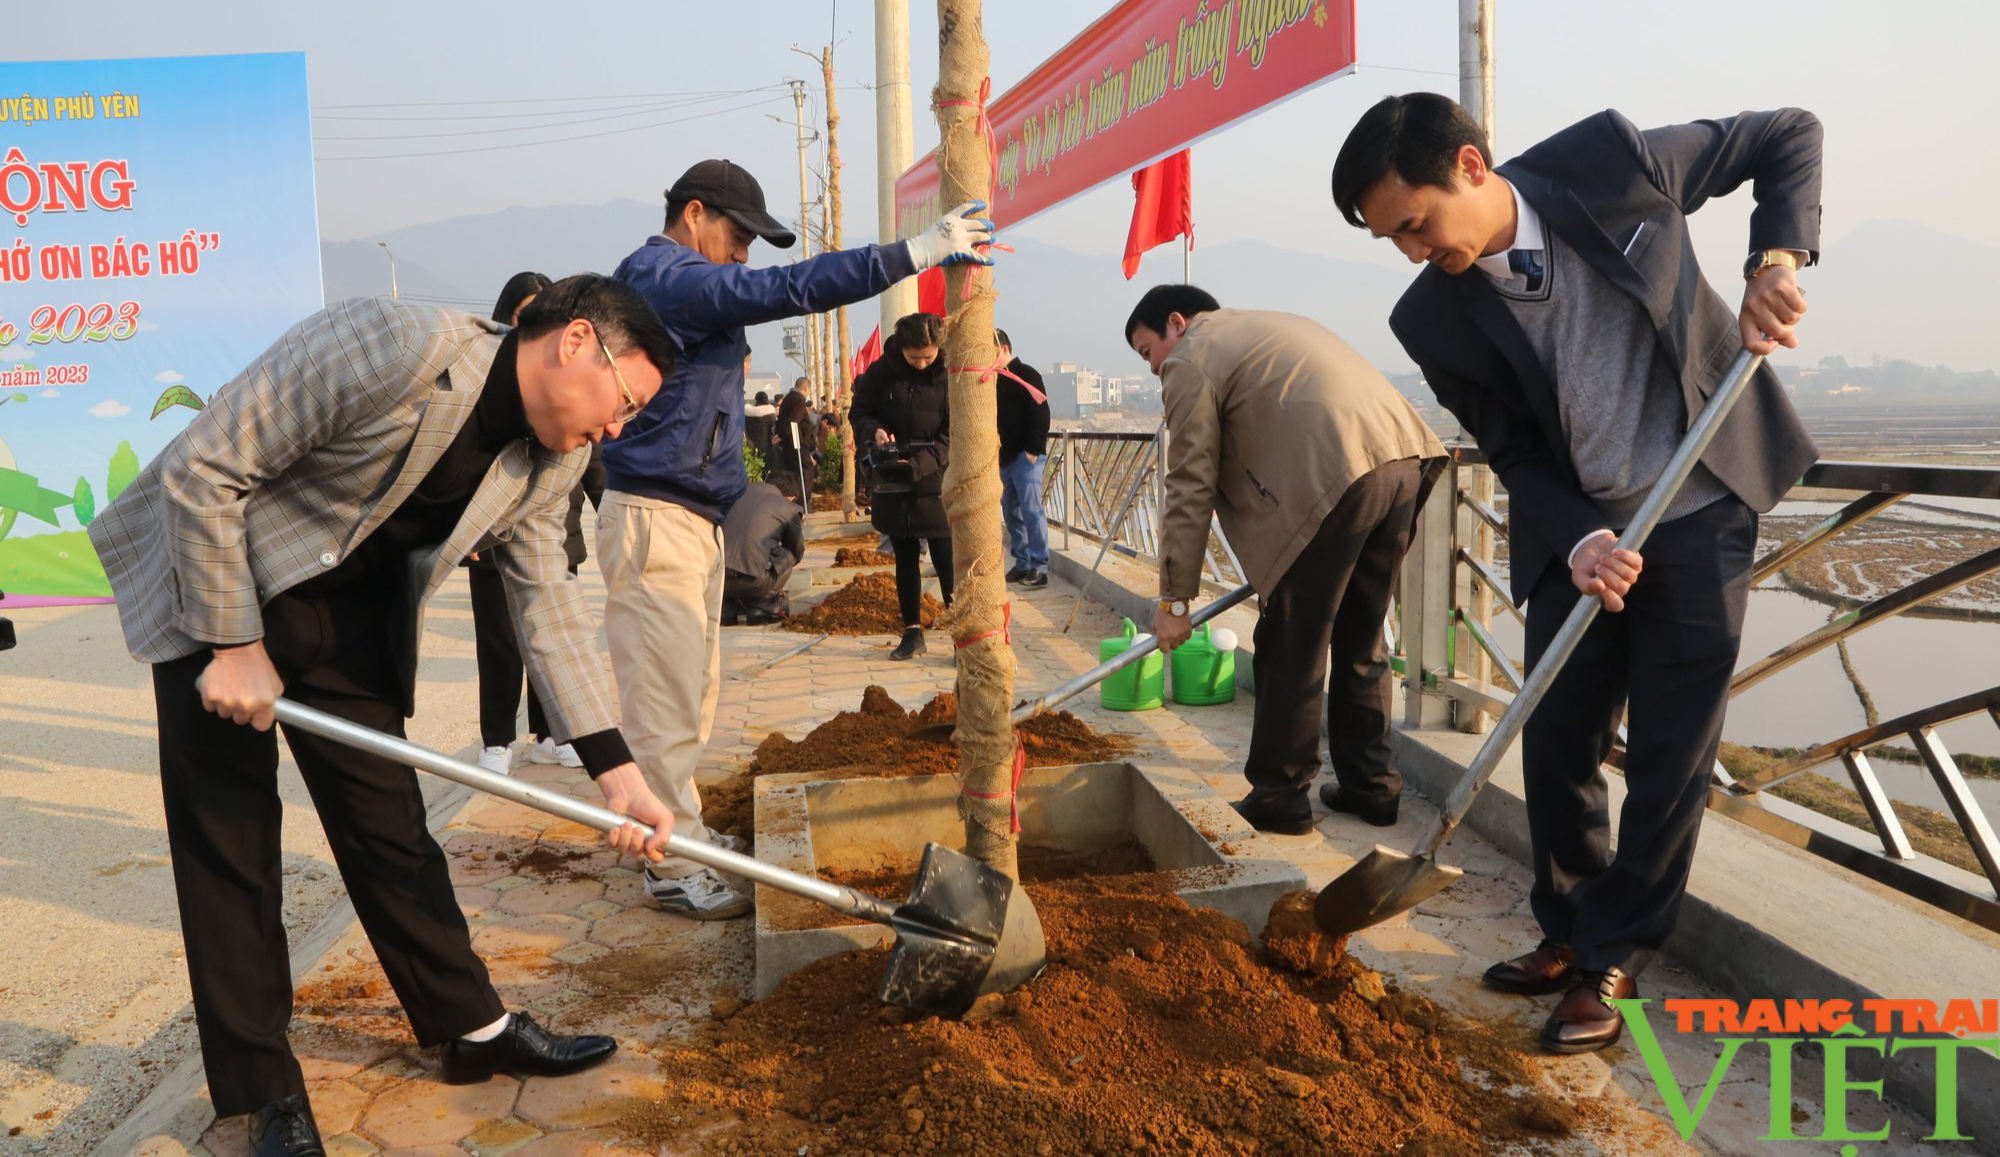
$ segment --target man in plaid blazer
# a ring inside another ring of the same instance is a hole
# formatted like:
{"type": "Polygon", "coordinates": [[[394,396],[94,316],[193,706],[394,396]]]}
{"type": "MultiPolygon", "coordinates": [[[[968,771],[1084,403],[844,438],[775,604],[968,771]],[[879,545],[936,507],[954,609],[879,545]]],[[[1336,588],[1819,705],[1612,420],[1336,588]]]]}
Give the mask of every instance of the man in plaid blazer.
{"type": "MultiPolygon", "coordinates": [[[[299,1067],[284,1036],[293,1001],[283,923],[274,698],[288,697],[398,737],[411,711],[422,603],[471,551],[497,558],[530,672],[558,735],[573,743],[613,809],[656,826],[651,842],[630,826],[606,839],[618,851],[657,858],[674,818],[646,786],[620,732],[594,620],[562,550],[567,499],[588,459],[587,444],[617,435],[673,370],[673,342],[637,292],[609,278],[581,274],[545,289],[512,330],[468,315],[380,299],[343,301],[301,322],[227,385],[89,529],[115,591],[129,650],[153,666],[166,820],[204,1063],[217,1114],[247,1113],[258,1157],[311,1157],[322,1152],[299,1067]]],[[[475,953],[411,769],[289,728],[285,736],[316,805],[350,897],[422,1046],[441,1044],[443,1076],[453,1082],[572,1072],[602,1060],[616,1048],[611,1038],[554,1035],[503,1007],[475,953]]]]}

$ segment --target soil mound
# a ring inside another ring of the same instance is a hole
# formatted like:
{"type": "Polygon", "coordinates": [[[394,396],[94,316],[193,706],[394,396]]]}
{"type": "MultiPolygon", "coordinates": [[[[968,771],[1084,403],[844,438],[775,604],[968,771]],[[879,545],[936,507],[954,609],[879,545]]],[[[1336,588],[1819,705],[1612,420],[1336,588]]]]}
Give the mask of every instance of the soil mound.
{"type": "Polygon", "coordinates": [[[1558,1141],[1579,1124],[1575,1108],[1535,1091],[1536,1075],[1524,1060],[1420,997],[1388,990],[1381,976],[1343,958],[1318,977],[1274,969],[1258,956],[1243,925],[1212,911],[1188,909],[1156,874],[1136,874],[1029,884],[1047,936],[1048,970],[1015,994],[985,999],[962,1021],[920,1016],[879,1004],[875,996],[887,949],[847,952],[802,969],[765,1001],[720,1009],[691,1036],[658,1042],[665,1097],[635,1108],[618,1125],[623,1135],[650,1144],[699,1140],[701,1151],[720,1156],[803,1152],[819,1157],[990,1152],[1065,1157],[1133,1152],[1215,1157],[1336,1154],[1462,1157],[1558,1141]]]}
{"type": "Polygon", "coordinates": [[[895,560],[894,556],[874,549],[865,547],[860,548],[844,547],[836,550],[833,564],[834,568],[889,566],[894,565],[895,560]]]}
{"type": "MultiPolygon", "coordinates": [[[[780,629],[811,634],[827,633],[847,635],[900,634],[904,627],[896,596],[895,582],[892,575],[880,572],[860,575],[807,612],[790,616],[779,625],[780,629]]],[[[922,595],[921,620],[926,628],[934,626],[944,613],[944,606],[930,593],[922,595]]]]}
{"type": "MultiPolygon", "coordinates": [[[[916,712],[907,712],[880,686],[865,688],[859,710],[840,713],[795,743],[781,733],[772,733],[755,749],[749,769],[752,775],[834,771],[850,776],[896,776],[956,773],[959,753],[948,738],[926,741],[909,736],[911,731],[956,721],[956,701],[950,693],[941,693],[916,712]]],[[[1121,754],[1128,748],[1123,738],[1099,734],[1071,714],[1057,710],[1024,722],[1015,731],[1027,753],[1029,768],[1103,761],[1121,754]]]]}

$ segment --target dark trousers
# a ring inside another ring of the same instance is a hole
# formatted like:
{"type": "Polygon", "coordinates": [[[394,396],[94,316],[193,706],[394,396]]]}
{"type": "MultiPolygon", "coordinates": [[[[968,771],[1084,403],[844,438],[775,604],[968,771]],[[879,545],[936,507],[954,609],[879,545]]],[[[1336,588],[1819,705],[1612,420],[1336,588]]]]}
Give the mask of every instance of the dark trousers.
{"type": "Polygon", "coordinates": [[[1398,799],[1402,786],[1400,773],[1391,765],[1388,741],[1393,687],[1382,628],[1394,593],[1397,574],[1410,541],[1422,479],[1421,461],[1407,459],[1385,464],[1353,482],[1273,590],[1264,596],[1255,634],[1253,731],[1244,773],[1256,797],[1276,799],[1302,796],[1319,771],[1320,714],[1323,703],[1333,771],[1342,787],[1371,802],[1398,799]]]}
{"type": "Polygon", "coordinates": [[[921,625],[922,583],[919,541],[927,544],[931,560],[937,574],[943,602],[949,607],[952,599],[953,584],[952,539],[948,536],[927,538],[889,536],[895,560],[895,577],[899,608],[906,627],[921,625]]]}
{"type": "Polygon", "coordinates": [[[789,599],[785,592],[786,585],[794,566],[787,554],[784,564],[760,576],[753,576],[734,570],[725,571],[722,613],[726,622],[733,616],[761,613],[783,616],[789,614],[789,599]]]}
{"type": "MultiPolygon", "coordinates": [[[[1642,551],[1645,564],[1620,613],[1600,613],[1523,731],[1523,764],[1535,877],[1530,904],[1547,939],[1574,947],[1581,970],[1642,972],[1673,929],[1692,862],[1743,629],[1758,516],[1733,495],[1658,527],[1642,551]],[[1629,705],[1625,785],[1616,856],[1611,853],[1606,781],[1601,767],[1629,705]]],[[[1580,597],[1560,560],[1537,579],[1527,607],[1526,662],[1537,663],[1580,597]]]]}
{"type": "MultiPolygon", "coordinates": [[[[153,667],[165,814],[188,968],[208,1084],[218,1116],[249,1112],[306,1087],[285,1035],[293,1005],[290,964],[281,911],[283,888],[276,736],[203,711],[195,682],[212,657],[207,650],[153,667]]],[[[456,902],[445,856],[429,832],[414,770],[289,728],[285,737],[319,814],[348,894],[421,1045],[430,1046],[491,1023],[505,1011],[471,945],[467,924],[456,902]]],[[[286,697],[392,735],[404,735],[392,620],[382,602],[350,597],[314,603],[281,595],[265,610],[266,647],[285,682],[286,697]]]]}
{"type": "MultiPolygon", "coordinates": [[[[500,573],[496,568],[475,565],[467,568],[474,624],[477,670],[479,682],[479,714],[482,745],[488,747],[510,745],[517,736],[517,719],[525,673],[525,665],[500,573]]],[[[551,735],[547,718],[531,680],[527,683],[528,725],[537,740],[551,735]]]]}

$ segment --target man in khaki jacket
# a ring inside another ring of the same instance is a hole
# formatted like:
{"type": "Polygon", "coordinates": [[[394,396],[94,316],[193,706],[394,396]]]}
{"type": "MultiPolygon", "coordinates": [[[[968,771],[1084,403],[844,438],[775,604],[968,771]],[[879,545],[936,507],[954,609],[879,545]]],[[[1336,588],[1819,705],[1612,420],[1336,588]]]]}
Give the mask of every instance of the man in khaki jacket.
{"type": "Polygon", "coordinates": [[[1319,707],[1324,700],[1336,784],[1323,785],[1319,795],[1330,808],[1384,827],[1396,820],[1402,780],[1390,763],[1388,741],[1391,689],[1381,630],[1420,502],[1443,459],[1443,447],[1407,401],[1341,339],[1317,323],[1297,315],[1223,309],[1209,293],[1188,285],[1161,285],[1144,294],[1126,324],[1126,340],[1162,380],[1169,438],[1159,595],[1152,631],[1169,651],[1190,637],[1189,604],[1197,594],[1212,514],[1217,517],[1262,605],[1254,640],[1255,716],[1245,773],[1251,792],[1234,807],[1260,831],[1304,835],[1315,826],[1306,790],[1319,771],[1319,707]]]}

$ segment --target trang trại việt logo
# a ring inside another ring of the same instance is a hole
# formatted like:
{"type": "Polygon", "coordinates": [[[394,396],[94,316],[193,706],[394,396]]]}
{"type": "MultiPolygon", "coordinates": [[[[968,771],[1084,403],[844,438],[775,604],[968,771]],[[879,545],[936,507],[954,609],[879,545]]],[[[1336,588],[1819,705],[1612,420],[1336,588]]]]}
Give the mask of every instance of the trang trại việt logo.
{"type": "MultiPolygon", "coordinates": [[[[1931,1130],[1924,1141],[1971,1141],[1959,1126],[1958,1052],[1968,1049],[2000,1054],[2000,1000],[1952,999],[1941,1006],[1929,1000],[1864,999],[1859,1015],[1848,1000],[1777,1000],[1667,999],[1660,1007],[1674,1018],[1674,1032],[1728,1033],[1717,1040],[1723,1049],[1694,1105],[1689,1106],[1645,1010],[1649,999],[1610,999],[1621,1014],[1681,1138],[1690,1139],[1743,1048],[1760,1044],[1768,1059],[1771,1096],[1769,1128],[1763,1139],[1774,1141],[1880,1141],[1890,1135],[1887,1105],[1877,1105],[1883,1116],[1878,1128],[1849,1125],[1849,1094],[1866,1092],[1881,1102],[1884,1081],[1857,1081],[1849,1078],[1849,1054],[1857,1051],[1890,1057],[1913,1050],[1934,1050],[1936,1078],[1931,1130]],[[1824,1132],[1817,1136],[1799,1135],[1793,1115],[1793,1066],[1797,1048],[1808,1043],[1824,1051],[1824,1132]]],[[[1852,1144],[1840,1146],[1841,1157],[1856,1157],[1860,1150],[1852,1144]]]]}

